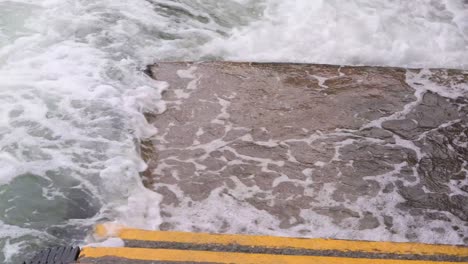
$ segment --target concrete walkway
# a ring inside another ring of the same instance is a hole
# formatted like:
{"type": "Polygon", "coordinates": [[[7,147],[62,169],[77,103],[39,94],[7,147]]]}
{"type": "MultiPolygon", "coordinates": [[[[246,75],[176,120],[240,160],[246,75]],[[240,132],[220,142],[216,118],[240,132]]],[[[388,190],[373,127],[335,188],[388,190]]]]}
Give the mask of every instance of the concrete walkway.
{"type": "Polygon", "coordinates": [[[163,113],[146,112],[146,118],[159,130],[155,136],[142,144],[142,154],[149,166],[143,175],[146,186],[161,195],[161,220],[160,231],[147,231],[108,226],[97,226],[96,235],[101,238],[120,237],[126,245],[122,248],[84,248],[79,263],[259,263],[300,263],[404,264],[468,262],[468,72],[458,70],[430,70],[375,67],[347,67],[324,65],[207,62],[203,63],[160,63],[151,67],[149,74],[159,82],[167,82],[169,89],[162,95],[168,109],[163,113]],[[216,233],[255,234],[264,236],[222,235],[216,233]],[[367,240],[388,241],[408,241],[412,243],[378,242],[363,242],[367,240]],[[317,239],[287,238],[283,237],[313,237],[317,239]],[[183,229],[192,233],[173,232],[183,229]]]}
{"type": "Polygon", "coordinates": [[[100,264],[111,263],[234,263],[244,264],[249,263],[255,264],[268,263],[300,264],[304,263],[333,264],[368,264],[372,263],[393,264],[455,263],[468,263],[468,247],[443,245],[433,245],[413,243],[373,242],[323,239],[303,239],[265,236],[227,235],[213,234],[151,231],[123,228],[110,225],[101,225],[96,228],[95,236],[101,239],[112,237],[119,237],[126,243],[124,248],[83,248],[79,263],[96,263],[100,264]]]}
{"type": "Polygon", "coordinates": [[[458,70],[427,70],[380,67],[351,67],[326,65],[212,62],[193,63],[159,63],[151,68],[152,77],[170,86],[162,96],[167,105],[167,112],[155,114],[147,113],[148,120],[158,129],[158,133],[143,144],[143,155],[150,167],[144,174],[145,185],[162,196],[160,229],[215,233],[243,233],[301,237],[323,237],[343,239],[425,242],[430,243],[468,244],[468,72],[458,70]]]}

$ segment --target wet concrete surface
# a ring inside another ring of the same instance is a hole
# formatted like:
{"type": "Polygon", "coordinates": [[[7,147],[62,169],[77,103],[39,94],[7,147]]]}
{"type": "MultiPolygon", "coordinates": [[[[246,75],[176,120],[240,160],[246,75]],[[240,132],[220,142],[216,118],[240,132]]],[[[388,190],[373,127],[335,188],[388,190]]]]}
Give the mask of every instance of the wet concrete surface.
{"type": "Polygon", "coordinates": [[[170,85],[162,97],[167,103],[167,111],[158,115],[147,114],[147,118],[158,130],[158,134],[143,144],[143,155],[150,167],[143,175],[146,185],[162,195],[162,230],[173,230],[242,233],[254,233],[370,240],[413,241],[435,243],[468,244],[468,98],[467,94],[468,72],[453,70],[410,70],[395,68],[363,67],[346,67],[323,65],[230,63],[211,62],[207,63],[158,63],[151,68],[153,77],[170,85]],[[446,96],[452,90],[460,96],[446,96]]]}

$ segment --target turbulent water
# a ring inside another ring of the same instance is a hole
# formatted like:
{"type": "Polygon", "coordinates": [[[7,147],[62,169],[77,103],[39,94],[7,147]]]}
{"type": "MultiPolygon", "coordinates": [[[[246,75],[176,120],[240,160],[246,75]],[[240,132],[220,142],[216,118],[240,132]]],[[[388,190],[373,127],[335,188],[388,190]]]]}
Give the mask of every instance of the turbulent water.
{"type": "Polygon", "coordinates": [[[0,263],[14,262],[20,252],[58,243],[80,243],[89,227],[100,220],[113,220],[139,227],[156,228],[159,223],[159,196],[143,188],[138,174],[146,167],[139,154],[138,141],[154,135],[155,129],[147,124],[142,112],[159,112],[164,110],[164,103],[158,98],[165,85],[152,80],[143,73],[146,65],[158,61],[189,60],[243,60],[421,67],[442,67],[468,69],[468,2],[464,0],[350,0],[139,0],[130,1],[94,0],[0,0],[0,263]]]}

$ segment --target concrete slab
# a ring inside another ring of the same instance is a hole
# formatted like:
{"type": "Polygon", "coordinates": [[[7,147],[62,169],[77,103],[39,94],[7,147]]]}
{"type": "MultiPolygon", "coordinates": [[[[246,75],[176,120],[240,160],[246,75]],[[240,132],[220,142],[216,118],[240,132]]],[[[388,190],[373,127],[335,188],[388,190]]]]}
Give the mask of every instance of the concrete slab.
{"type": "Polygon", "coordinates": [[[172,230],[219,233],[241,233],[350,239],[462,244],[468,245],[468,98],[467,93],[468,75],[466,71],[450,70],[410,70],[395,68],[363,67],[347,67],[320,65],[209,62],[205,63],[158,63],[151,68],[151,74],[156,80],[168,82],[170,87],[163,96],[167,103],[167,111],[159,115],[147,114],[148,119],[159,131],[155,137],[143,144],[143,155],[150,166],[143,176],[147,186],[162,195],[162,230],[172,230]]]}

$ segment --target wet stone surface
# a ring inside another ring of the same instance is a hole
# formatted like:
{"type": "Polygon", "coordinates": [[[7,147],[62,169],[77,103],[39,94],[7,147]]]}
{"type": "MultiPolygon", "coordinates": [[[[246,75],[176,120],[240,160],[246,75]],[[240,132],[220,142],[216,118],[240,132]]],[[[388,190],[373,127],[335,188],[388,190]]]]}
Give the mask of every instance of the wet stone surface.
{"type": "Polygon", "coordinates": [[[160,63],[152,67],[153,78],[169,83],[169,88],[163,96],[168,108],[162,115],[146,115],[158,130],[158,134],[149,141],[143,143],[143,155],[150,166],[143,176],[147,186],[163,196],[161,207],[164,222],[160,228],[190,231],[249,233],[373,240],[414,241],[437,243],[468,244],[468,73],[454,70],[409,70],[394,68],[360,67],[345,67],[321,65],[224,63],[160,63]]]}

